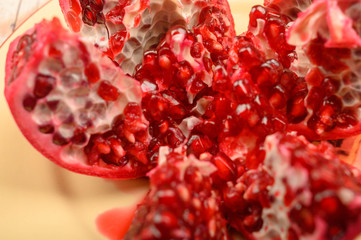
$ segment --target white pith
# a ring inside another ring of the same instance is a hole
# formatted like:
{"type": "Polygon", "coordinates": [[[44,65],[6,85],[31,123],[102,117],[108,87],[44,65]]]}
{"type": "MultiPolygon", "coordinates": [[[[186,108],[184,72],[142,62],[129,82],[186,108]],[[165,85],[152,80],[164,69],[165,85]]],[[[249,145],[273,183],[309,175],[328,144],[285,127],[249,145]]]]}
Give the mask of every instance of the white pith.
{"type": "MultiPolygon", "coordinates": [[[[33,121],[40,125],[51,124],[62,137],[69,139],[74,136],[74,130],[79,129],[85,129],[86,142],[78,145],[73,144],[69,144],[64,147],[61,153],[63,162],[74,163],[81,161],[85,162],[87,159],[82,149],[88,142],[91,135],[105,132],[111,129],[111,125],[115,117],[122,113],[126,105],[130,102],[141,103],[140,89],[134,79],[124,75],[111,61],[103,57],[101,52],[97,51],[93,46],[87,44],[87,49],[92,60],[97,66],[100,72],[100,80],[96,83],[90,84],[83,70],[85,66],[81,58],[81,54],[80,50],[76,48],[79,40],[75,39],[68,39],[66,40],[58,40],[52,43],[58,49],[62,49],[62,59],[64,63],[63,67],[59,68],[57,61],[47,55],[48,45],[43,51],[44,55],[38,67],[38,73],[49,75],[56,78],[56,85],[52,91],[44,98],[38,100],[37,104],[31,115],[33,121]],[[120,94],[116,101],[106,101],[100,97],[97,93],[98,88],[102,80],[108,80],[113,86],[117,88],[120,94]],[[50,101],[59,101],[59,103],[54,111],[50,110],[46,103],[50,101]],[[64,123],[70,116],[75,120],[71,123],[64,123]],[[86,124],[89,120],[93,124],[90,128],[86,124]]],[[[32,92],[36,75],[30,76],[28,82],[29,92],[32,92]]]]}
{"type": "MultiPolygon", "coordinates": [[[[200,9],[193,0],[150,0],[150,6],[144,10],[140,9],[140,0],[133,0],[125,9],[125,14],[123,22],[129,34],[129,38],[125,43],[122,51],[114,56],[114,59],[119,62],[124,72],[133,75],[135,66],[142,61],[144,51],[149,49],[152,46],[157,45],[166,32],[174,25],[180,25],[184,26],[187,24],[188,28],[192,28],[197,22],[200,9]],[[135,21],[140,15],[140,23],[135,21]]],[[[95,24],[95,26],[89,26],[83,23],[82,31],[87,38],[96,43],[100,48],[105,49],[109,48],[108,38],[120,29],[121,27],[110,22],[106,22],[106,28],[101,24],[95,24]],[[109,32],[108,36],[107,28],[109,32]]],[[[105,0],[103,11],[104,15],[117,5],[118,0],[105,0]]]]}

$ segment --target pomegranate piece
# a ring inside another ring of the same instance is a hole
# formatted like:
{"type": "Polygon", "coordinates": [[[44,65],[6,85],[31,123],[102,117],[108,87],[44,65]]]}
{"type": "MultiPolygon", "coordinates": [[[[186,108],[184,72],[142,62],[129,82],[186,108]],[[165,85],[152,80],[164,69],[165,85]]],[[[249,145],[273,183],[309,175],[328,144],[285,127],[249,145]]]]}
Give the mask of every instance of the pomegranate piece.
{"type": "Polygon", "coordinates": [[[360,171],[344,163],[337,158],[331,145],[325,142],[315,145],[311,144],[303,137],[298,137],[291,135],[276,134],[267,137],[264,144],[265,156],[258,168],[247,171],[234,182],[229,182],[223,189],[224,204],[228,211],[227,217],[231,226],[242,232],[247,239],[353,239],[360,234],[361,214],[361,205],[359,200],[361,195],[360,171]]]}
{"type": "MultiPolygon", "coordinates": [[[[254,82],[262,95],[266,98],[274,109],[275,113],[283,115],[288,132],[296,131],[311,140],[322,140],[339,139],[356,135],[361,132],[361,127],[359,111],[358,76],[355,68],[358,64],[357,49],[327,47],[326,40],[320,36],[301,48],[289,44],[286,39],[287,30],[293,19],[280,13],[280,9],[274,3],[269,3],[269,7],[255,6],[251,9],[249,28],[245,34],[236,38],[229,52],[229,57],[226,69],[231,77],[231,82],[241,79],[245,73],[250,73],[254,82]]],[[[288,34],[299,34],[295,29],[291,29],[288,34]]]]}
{"type": "MultiPolygon", "coordinates": [[[[198,160],[193,156],[186,157],[184,154],[172,152],[160,156],[160,165],[149,173],[151,188],[143,202],[138,208],[129,231],[124,239],[228,239],[228,235],[226,222],[220,210],[220,199],[212,189],[212,179],[209,175],[217,169],[210,162],[198,160]]],[[[168,151],[162,148],[161,152],[168,151]]]]}
{"type": "Polygon", "coordinates": [[[359,76],[358,72],[359,64],[359,55],[361,40],[359,36],[360,32],[358,25],[359,13],[361,5],[358,1],[349,1],[345,2],[333,1],[331,4],[326,1],[317,1],[311,4],[304,13],[300,14],[288,31],[288,42],[293,45],[297,46],[297,55],[302,56],[302,63],[294,62],[293,67],[297,71],[299,76],[306,78],[307,86],[309,92],[302,100],[309,114],[298,123],[292,121],[288,128],[292,131],[297,131],[311,139],[341,139],[361,133],[359,97],[359,76]],[[308,69],[302,69],[302,66],[308,65],[308,69]]]}
{"type": "Polygon", "coordinates": [[[71,29],[76,32],[81,31],[114,60],[119,63],[125,73],[134,74],[134,67],[142,61],[143,53],[155,45],[157,45],[166,32],[173,26],[180,25],[189,29],[196,28],[204,37],[204,41],[208,42],[210,48],[217,48],[222,51],[223,46],[228,45],[232,37],[235,36],[234,24],[230,9],[227,1],[223,0],[200,1],[192,0],[181,0],[177,1],[171,0],[162,1],[158,0],[128,0],[124,1],[106,0],[97,1],[73,0],[60,0],[60,5],[66,21],[71,29]]]}
{"type": "Polygon", "coordinates": [[[141,176],[156,164],[148,160],[147,154],[150,137],[148,130],[148,122],[141,111],[141,90],[137,81],[127,76],[99,51],[92,44],[82,41],[80,37],[63,29],[58,19],[55,18],[51,21],[43,21],[11,43],[6,65],[5,95],[12,113],[20,129],[33,146],[52,161],[70,170],[86,174],[112,178],[129,178],[141,176]]]}

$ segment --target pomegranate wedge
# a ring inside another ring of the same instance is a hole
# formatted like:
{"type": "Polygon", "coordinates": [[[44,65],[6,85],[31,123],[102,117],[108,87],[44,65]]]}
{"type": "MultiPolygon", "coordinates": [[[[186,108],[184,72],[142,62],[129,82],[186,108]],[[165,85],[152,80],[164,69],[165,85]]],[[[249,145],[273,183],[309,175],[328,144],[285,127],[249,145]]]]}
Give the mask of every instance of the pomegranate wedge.
{"type": "Polygon", "coordinates": [[[359,17],[361,5],[359,1],[335,1],[319,0],[312,3],[304,12],[300,13],[295,21],[287,32],[288,43],[296,46],[296,51],[299,58],[292,66],[300,76],[306,78],[308,93],[303,100],[308,114],[301,122],[291,122],[288,129],[297,131],[312,139],[339,139],[359,134],[361,133],[360,94],[360,55],[359,55],[361,43],[359,23],[359,17]]]}
{"type": "Polygon", "coordinates": [[[361,214],[361,179],[360,171],[340,161],[334,154],[334,150],[330,144],[323,142],[316,146],[301,137],[279,134],[267,136],[264,146],[266,154],[262,163],[257,169],[249,170],[239,177],[234,183],[228,182],[223,191],[224,202],[228,212],[227,216],[230,224],[245,235],[245,239],[287,239],[291,240],[302,239],[313,239],[317,240],[332,239],[354,239],[360,234],[361,214]]]}
{"type": "Polygon", "coordinates": [[[58,18],[51,21],[43,21],[11,43],[7,58],[5,95],[13,115],[20,129],[33,146],[52,161],[72,171],[109,178],[131,178],[141,176],[151,168],[152,164],[148,162],[147,153],[147,148],[150,138],[148,131],[148,123],[143,116],[140,106],[141,98],[141,90],[137,81],[127,76],[106,57],[91,44],[84,41],[78,36],[63,29],[58,18]]]}

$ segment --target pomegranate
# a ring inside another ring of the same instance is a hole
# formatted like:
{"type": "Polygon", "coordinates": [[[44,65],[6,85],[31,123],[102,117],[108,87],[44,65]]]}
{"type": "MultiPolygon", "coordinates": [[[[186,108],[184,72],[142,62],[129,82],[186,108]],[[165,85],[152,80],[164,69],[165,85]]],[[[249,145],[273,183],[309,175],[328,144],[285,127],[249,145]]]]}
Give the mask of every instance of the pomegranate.
{"type": "Polygon", "coordinates": [[[81,31],[113,59],[120,64],[125,73],[133,74],[135,66],[140,63],[144,52],[153,46],[157,45],[166,32],[174,25],[181,25],[188,29],[197,28],[202,35],[205,41],[212,45],[218,42],[225,44],[235,35],[234,24],[227,0],[203,0],[199,1],[193,0],[169,0],[165,1],[155,0],[129,0],[125,1],[105,0],[59,0],[65,18],[69,26],[73,31],[77,32],[81,31]]]}
{"type": "Polygon", "coordinates": [[[220,210],[220,198],[212,189],[212,180],[210,176],[216,169],[210,162],[196,159],[193,155],[186,157],[184,153],[170,152],[166,149],[161,149],[160,165],[149,173],[151,186],[150,190],[143,203],[138,207],[131,227],[124,239],[228,239],[228,234],[226,222],[220,210]]]}
{"type": "Polygon", "coordinates": [[[25,136],[37,150],[56,163],[70,170],[87,174],[115,178],[130,178],[144,175],[155,163],[149,163],[147,156],[147,149],[151,139],[148,130],[149,124],[141,111],[141,90],[137,81],[127,76],[91,44],[85,42],[78,36],[70,33],[61,26],[59,20],[55,18],[51,21],[43,21],[13,42],[7,55],[5,94],[12,113],[18,125],[25,136]]]}
{"type": "Polygon", "coordinates": [[[224,204],[228,210],[227,217],[231,225],[244,234],[247,239],[353,239],[360,234],[361,214],[361,205],[359,200],[361,195],[360,171],[338,160],[331,145],[325,142],[315,145],[311,144],[303,137],[298,137],[291,135],[276,134],[268,136],[264,144],[266,154],[262,163],[257,169],[248,170],[234,182],[228,182],[223,191],[224,204]]]}

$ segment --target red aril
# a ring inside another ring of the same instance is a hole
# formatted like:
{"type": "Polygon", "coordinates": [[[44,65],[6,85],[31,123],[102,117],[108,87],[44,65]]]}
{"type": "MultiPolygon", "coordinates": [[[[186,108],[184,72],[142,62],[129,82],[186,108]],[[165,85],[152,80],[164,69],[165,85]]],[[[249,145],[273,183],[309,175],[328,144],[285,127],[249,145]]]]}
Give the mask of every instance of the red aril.
{"type": "Polygon", "coordinates": [[[148,123],[141,111],[141,91],[138,82],[125,74],[91,44],[85,42],[78,36],[63,29],[58,19],[50,21],[44,21],[40,23],[12,43],[7,57],[5,95],[13,115],[21,130],[25,136],[37,150],[56,163],[70,170],[91,175],[114,178],[131,178],[141,176],[155,164],[148,161],[147,152],[150,137],[148,131],[148,123]]]}

